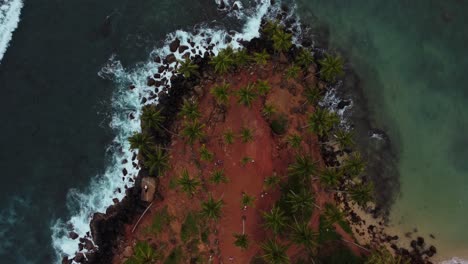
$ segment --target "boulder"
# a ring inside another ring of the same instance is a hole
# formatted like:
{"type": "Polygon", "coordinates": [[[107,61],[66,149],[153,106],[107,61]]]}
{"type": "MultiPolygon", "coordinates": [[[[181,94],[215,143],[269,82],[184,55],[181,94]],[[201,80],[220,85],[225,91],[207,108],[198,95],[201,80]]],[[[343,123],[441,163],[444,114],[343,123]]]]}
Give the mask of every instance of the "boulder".
{"type": "Polygon", "coordinates": [[[180,43],[179,39],[176,38],[175,40],[170,43],[169,47],[171,52],[176,52],[180,45],[180,43]]]}
{"type": "Polygon", "coordinates": [[[73,239],[74,240],[78,238],[79,236],[76,232],[72,231],[69,233],[69,238],[73,239]]]}
{"type": "Polygon", "coordinates": [[[181,54],[188,49],[189,49],[189,47],[185,45],[181,45],[178,49],[178,52],[181,54]]]}
{"type": "Polygon", "coordinates": [[[152,78],[150,76],[147,80],[147,86],[151,86],[155,85],[156,81],[152,78]]]}
{"type": "Polygon", "coordinates": [[[169,54],[166,58],[168,64],[170,64],[174,62],[176,62],[176,58],[174,54],[170,53],[172,54],[169,54]]]}
{"type": "Polygon", "coordinates": [[[203,90],[204,89],[200,86],[195,86],[193,89],[195,93],[198,97],[202,97],[204,93],[203,90]]]}

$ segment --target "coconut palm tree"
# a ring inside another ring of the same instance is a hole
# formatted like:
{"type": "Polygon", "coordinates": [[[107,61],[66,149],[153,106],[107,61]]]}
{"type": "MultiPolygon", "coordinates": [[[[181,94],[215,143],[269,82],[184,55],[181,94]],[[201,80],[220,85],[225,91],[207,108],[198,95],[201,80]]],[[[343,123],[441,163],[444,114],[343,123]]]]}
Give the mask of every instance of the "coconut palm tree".
{"type": "Polygon", "coordinates": [[[187,193],[191,196],[193,196],[196,192],[201,183],[198,179],[194,178],[191,178],[187,170],[188,169],[183,169],[183,170],[180,177],[178,178],[177,183],[181,188],[183,192],[187,193]]]}
{"type": "Polygon", "coordinates": [[[134,254],[124,263],[127,264],[149,264],[156,263],[159,259],[160,261],[163,256],[159,253],[152,247],[146,242],[140,241],[138,241],[135,246],[134,249],[134,254]]]}
{"type": "Polygon", "coordinates": [[[157,110],[155,106],[153,105],[149,105],[151,106],[144,106],[142,109],[142,113],[140,117],[142,124],[143,129],[154,129],[158,131],[159,131],[164,128],[163,127],[163,122],[165,121],[165,117],[162,115],[161,110],[157,110]]]}
{"type": "Polygon", "coordinates": [[[264,33],[271,38],[275,32],[282,29],[282,27],[279,23],[278,21],[274,21],[270,20],[269,22],[268,20],[262,28],[263,33],[264,33]]]}
{"type": "Polygon", "coordinates": [[[272,264],[289,264],[290,260],[287,254],[287,251],[289,247],[288,245],[283,245],[279,243],[275,240],[269,239],[269,240],[262,244],[261,247],[264,252],[263,256],[262,257],[267,263],[272,264]]]}
{"type": "Polygon", "coordinates": [[[248,248],[250,243],[247,235],[245,234],[233,234],[234,238],[235,238],[234,245],[244,250],[248,248]]]}
{"type": "Polygon", "coordinates": [[[337,114],[324,109],[318,108],[317,108],[315,112],[309,116],[308,120],[308,124],[307,127],[308,127],[310,131],[315,133],[319,136],[322,137],[326,135],[333,127],[339,123],[339,118],[337,114]]]}
{"type": "Polygon", "coordinates": [[[354,186],[350,189],[348,191],[352,200],[356,202],[359,206],[364,206],[369,202],[373,200],[373,192],[374,188],[372,183],[362,183],[355,186],[354,186]]]}
{"type": "Polygon", "coordinates": [[[210,177],[210,181],[215,184],[226,183],[229,181],[225,174],[224,169],[217,169],[212,172],[210,177]]]}
{"type": "Polygon", "coordinates": [[[198,65],[193,63],[189,58],[185,58],[184,62],[179,60],[180,65],[178,69],[177,70],[178,73],[183,75],[186,78],[190,78],[191,76],[198,75],[198,71],[199,67],[198,65]]]}
{"type": "Polygon", "coordinates": [[[277,187],[280,183],[281,182],[281,178],[275,173],[273,175],[266,178],[265,177],[264,184],[266,189],[269,189],[277,187]]]}
{"type": "Polygon", "coordinates": [[[181,116],[189,119],[193,121],[193,120],[198,119],[201,115],[201,113],[198,106],[198,102],[185,99],[184,98],[183,104],[180,111],[179,112],[179,116],[181,116]]]}
{"type": "Polygon", "coordinates": [[[254,138],[252,129],[246,128],[248,127],[244,127],[241,129],[241,133],[240,136],[243,143],[253,142],[254,138]]]}
{"type": "Polygon", "coordinates": [[[232,67],[235,65],[235,61],[234,61],[232,48],[227,48],[227,49],[220,51],[217,56],[213,57],[210,61],[209,64],[213,65],[216,73],[223,74],[227,73],[230,69],[232,67]]]}
{"type": "Polygon", "coordinates": [[[261,65],[266,65],[268,61],[270,58],[270,56],[264,48],[262,51],[263,52],[256,53],[258,52],[254,52],[253,55],[253,60],[256,64],[261,65]]]}
{"type": "Polygon", "coordinates": [[[335,139],[339,145],[341,149],[346,149],[351,148],[354,146],[354,142],[352,133],[344,130],[338,130],[334,135],[335,139]]]}
{"type": "Polygon", "coordinates": [[[321,94],[318,88],[316,87],[307,87],[304,91],[304,97],[306,101],[305,103],[311,104],[312,105],[316,105],[319,100],[320,100],[321,96],[321,94]]]}
{"type": "Polygon", "coordinates": [[[287,142],[291,147],[295,149],[299,149],[301,146],[303,138],[298,134],[295,133],[290,135],[287,138],[287,142]]]}
{"type": "Polygon", "coordinates": [[[200,159],[203,161],[212,161],[214,156],[214,154],[207,149],[205,144],[203,144],[200,148],[199,153],[200,151],[200,159]]]}
{"type": "Polygon", "coordinates": [[[262,115],[267,118],[271,118],[271,117],[276,111],[276,109],[274,105],[272,104],[265,103],[265,104],[262,110],[262,115]]]}
{"type": "Polygon", "coordinates": [[[365,169],[365,164],[359,152],[354,152],[346,159],[343,166],[344,172],[352,177],[356,177],[360,175],[365,169]]]}
{"type": "Polygon", "coordinates": [[[296,65],[292,65],[286,70],[285,75],[287,80],[294,79],[296,79],[298,77],[301,70],[301,68],[300,67],[296,65]]]}
{"type": "Polygon", "coordinates": [[[159,146],[155,148],[155,153],[150,153],[152,152],[147,153],[147,157],[145,158],[144,165],[148,170],[149,168],[149,174],[153,176],[156,171],[157,173],[156,177],[157,176],[162,176],[167,169],[169,169],[169,155],[165,153],[163,149],[159,146]]]}
{"type": "Polygon", "coordinates": [[[300,212],[302,216],[310,214],[312,211],[312,206],[316,206],[319,210],[321,208],[319,206],[315,204],[315,199],[312,193],[305,188],[302,188],[299,192],[295,192],[292,190],[290,190],[286,197],[286,202],[291,205],[290,206],[292,213],[296,213],[300,212]]]}
{"type": "Polygon", "coordinates": [[[343,175],[341,170],[338,168],[328,167],[323,170],[319,176],[320,183],[326,188],[330,189],[334,189],[337,188],[343,175]]]}
{"type": "Polygon", "coordinates": [[[253,100],[255,100],[256,96],[257,96],[254,90],[254,86],[250,83],[246,86],[241,88],[237,91],[238,101],[238,103],[242,104],[246,106],[251,107],[253,100]]]}
{"type": "Polygon", "coordinates": [[[130,138],[129,136],[128,140],[130,144],[130,149],[135,150],[135,149],[139,149],[142,153],[143,152],[149,148],[152,144],[152,138],[145,133],[134,133],[130,138]]]}
{"type": "Polygon", "coordinates": [[[317,172],[317,167],[316,162],[312,161],[312,159],[308,156],[303,155],[299,155],[297,156],[296,157],[295,162],[289,165],[288,167],[288,171],[290,176],[295,176],[303,178],[311,177],[311,176],[316,174],[317,172]]]}
{"type": "Polygon", "coordinates": [[[301,245],[306,249],[310,251],[315,247],[318,245],[316,238],[317,238],[318,234],[312,230],[309,226],[307,221],[299,223],[295,218],[295,222],[291,227],[292,231],[290,235],[291,235],[290,240],[294,243],[298,245],[301,245]]]}
{"type": "Polygon", "coordinates": [[[278,28],[272,35],[273,47],[277,52],[285,52],[289,50],[291,48],[292,44],[292,34],[288,33],[287,33],[282,29],[278,28]]]}
{"type": "Polygon", "coordinates": [[[305,48],[303,48],[296,57],[296,64],[305,68],[309,67],[314,61],[313,54],[314,53],[305,48]]]}
{"type": "Polygon", "coordinates": [[[329,54],[325,54],[325,58],[321,60],[319,60],[319,63],[321,67],[320,72],[321,77],[326,81],[331,82],[335,82],[337,77],[343,76],[344,74],[344,63],[343,59],[339,56],[333,56],[329,54]]]}
{"type": "Polygon", "coordinates": [[[234,53],[234,57],[233,55],[235,65],[240,66],[246,65],[249,62],[250,58],[250,57],[246,49],[241,49],[234,53]]]}
{"type": "Polygon", "coordinates": [[[224,203],[222,199],[216,200],[213,198],[211,194],[210,195],[207,201],[202,202],[201,207],[202,207],[201,214],[202,216],[208,219],[217,220],[221,217],[222,209],[224,205],[224,203]]]}
{"type": "Polygon", "coordinates": [[[376,249],[371,252],[364,264],[410,264],[410,261],[405,259],[401,256],[396,255],[392,254],[389,250],[382,246],[382,247],[376,249]]]}
{"type": "Polygon", "coordinates": [[[216,101],[219,105],[227,105],[229,101],[229,87],[230,85],[226,83],[224,83],[224,84],[213,87],[210,92],[214,97],[216,101]]]}
{"type": "Polygon", "coordinates": [[[244,156],[241,160],[241,162],[240,160],[242,166],[245,166],[247,163],[252,161],[252,158],[248,156],[244,156]]]}
{"type": "Polygon", "coordinates": [[[255,198],[254,196],[251,196],[245,193],[243,193],[241,200],[242,208],[252,207],[254,206],[255,198]]]}
{"type": "Polygon", "coordinates": [[[223,138],[225,143],[230,145],[234,143],[234,133],[231,129],[227,129],[223,134],[223,138]]]}
{"type": "Polygon", "coordinates": [[[287,220],[287,218],[284,212],[281,208],[277,206],[273,206],[273,208],[269,211],[271,212],[263,212],[264,226],[269,229],[273,231],[274,234],[278,234],[283,231],[286,226],[287,220]]]}
{"type": "Polygon", "coordinates": [[[255,87],[257,89],[258,93],[260,96],[264,96],[270,91],[271,87],[269,85],[268,81],[262,80],[257,80],[255,87]]]}
{"type": "Polygon", "coordinates": [[[192,145],[198,140],[202,139],[205,135],[203,131],[203,129],[205,125],[200,123],[198,120],[196,120],[189,123],[186,123],[182,131],[182,136],[186,138],[189,144],[192,145]]]}
{"type": "Polygon", "coordinates": [[[325,221],[325,225],[329,227],[333,226],[334,224],[339,222],[344,221],[344,216],[341,210],[337,207],[329,203],[328,202],[325,206],[324,210],[323,215],[325,221]]]}

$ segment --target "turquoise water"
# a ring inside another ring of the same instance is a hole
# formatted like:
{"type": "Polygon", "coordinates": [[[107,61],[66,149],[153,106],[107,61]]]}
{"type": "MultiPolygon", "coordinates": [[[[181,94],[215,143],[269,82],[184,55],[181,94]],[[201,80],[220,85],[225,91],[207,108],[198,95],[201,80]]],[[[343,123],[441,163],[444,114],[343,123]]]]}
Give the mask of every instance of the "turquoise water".
{"type": "Polygon", "coordinates": [[[330,46],[346,54],[349,66],[355,69],[362,80],[361,85],[369,100],[370,117],[374,126],[382,128],[387,131],[399,156],[398,169],[400,176],[400,192],[391,211],[391,225],[404,232],[410,231],[417,226],[419,235],[434,234],[442,258],[456,256],[468,258],[468,152],[468,114],[464,107],[468,104],[468,53],[466,49],[468,34],[468,1],[342,1],[298,0],[298,8],[302,21],[315,28],[322,24],[329,26],[330,46]]]}

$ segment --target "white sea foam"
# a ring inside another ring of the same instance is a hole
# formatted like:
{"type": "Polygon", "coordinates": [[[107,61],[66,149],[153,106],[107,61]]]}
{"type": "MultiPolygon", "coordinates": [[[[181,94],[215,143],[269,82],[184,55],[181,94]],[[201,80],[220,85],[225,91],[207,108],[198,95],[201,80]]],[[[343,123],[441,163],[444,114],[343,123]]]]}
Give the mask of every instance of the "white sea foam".
{"type": "Polygon", "coordinates": [[[468,260],[462,259],[455,257],[451,258],[453,259],[447,260],[440,262],[440,264],[468,264],[468,260]]]}
{"type": "MultiPolygon", "coordinates": [[[[108,152],[112,159],[105,173],[94,178],[87,190],[71,190],[68,195],[67,204],[72,216],[68,220],[59,219],[52,226],[53,236],[52,234],[53,246],[57,255],[57,262],[61,261],[62,256],[68,256],[72,258],[78,251],[78,240],[72,240],[68,235],[71,231],[75,232],[81,237],[85,237],[90,230],[89,224],[93,213],[98,212],[105,212],[106,208],[113,203],[112,199],[116,198],[120,200],[124,197],[124,188],[132,186],[130,179],[136,177],[140,169],[133,167],[131,160],[134,153],[130,151],[127,138],[136,132],[140,131],[140,124],[138,118],[130,119],[130,113],[137,118],[142,105],[142,98],[148,99],[145,104],[157,103],[157,99],[150,99],[151,95],[161,91],[162,87],[155,88],[147,86],[147,78],[154,75],[161,64],[154,61],[155,56],[165,58],[170,52],[168,45],[174,38],[179,38],[181,45],[190,46],[189,40],[195,43],[195,52],[188,51],[192,55],[198,54],[203,55],[210,43],[216,44],[211,51],[215,54],[229,45],[236,49],[241,48],[240,40],[249,40],[258,36],[262,17],[275,13],[278,9],[271,6],[269,0],[259,0],[257,5],[251,8],[241,8],[242,16],[234,16],[244,21],[244,26],[241,32],[235,32],[231,35],[223,29],[201,28],[194,33],[178,30],[168,35],[164,46],[152,51],[147,62],[138,65],[131,69],[124,69],[116,56],[112,56],[98,74],[102,78],[113,80],[116,84],[116,90],[113,95],[112,101],[113,111],[111,126],[116,135],[112,145],[108,148],[108,152]],[[122,171],[124,167],[128,172],[127,176],[123,178],[122,171]],[[130,84],[134,85],[135,89],[129,89],[130,84]],[[128,160],[127,164],[122,164],[122,160],[128,160]],[[121,189],[120,193],[115,190],[121,189]],[[208,39],[212,40],[208,44],[208,39]]],[[[159,80],[166,77],[170,84],[171,71],[164,71],[159,80]]],[[[182,59],[182,55],[176,52],[175,55],[177,59],[182,59]]],[[[173,63],[170,67],[175,67],[177,63],[173,63]]]]}
{"type": "Polygon", "coordinates": [[[12,37],[13,32],[17,27],[20,20],[20,15],[23,4],[22,0],[4,0],[0,2],[0,64],[3,57],[8,47],[12,37]]]}

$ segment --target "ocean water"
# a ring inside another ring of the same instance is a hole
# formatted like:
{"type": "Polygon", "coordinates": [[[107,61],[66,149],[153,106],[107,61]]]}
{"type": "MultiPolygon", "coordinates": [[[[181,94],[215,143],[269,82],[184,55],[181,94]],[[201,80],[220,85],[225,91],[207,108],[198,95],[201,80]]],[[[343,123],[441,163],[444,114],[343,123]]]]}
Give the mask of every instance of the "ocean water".
{"type": "Polygon", "coordinates": [[[353,68],[360,77],[360,86],[366,94],[370,121],[372,126],[385,130],[390,138],[394,150],[398,158],[396,163],[400,186],[390,216],[392,228],[404,232],[410,232],[417,228],[417,234],[428,238],[431,233],[437,238],[428,242],[435,244],[439,251],[439,260],[448,259],[456,256],[468,259],[468,146],[468,115],[465,108],[468,103],[468,53],[466,46],[468,35],[468,1],[378,1],[298,0],[298,10],[302,21],[316,28],[327,27],[330,47],[343,53],[347,58],[348,66],[353,68]]]}
{"type": "MultiPolygon", "coordinates": [[[[0,0],[0,91],[0,120],[2,120],[0,162],[2,184],[0,190],[0,258],[7,263],[55,263],[63,254],[72,256],[77,250],[77,243],[66,236],[72,230],[83,236],[89,229],[88,222],[92,213],[105,210],[114,198],[122,199],[122,189],[133,184],[128,180],[139,171],[123,161],[132,157],[125,139],[139,128],[138,121],[129,119],[129,114],[138,115],[143,99],[160,90],[146,87],[146,77],[154,74],[158,66],[153,59],[168,54],[167,43],[177,36],[184,45],[190,40],[196,43],[194,53],[202,52],[209,39],[216,44],[214,52],[228,45],[228,38],[236,49],[239,40],[248,40],[257,35],[261,16],[274,16],[276,8],[270,8],[269,0],[237,1],[240,10],[217,10],[220,0],[106,1],[27,1],[11,0],[0,0]],[[123,177],[122,168],[127,169],[128,175],[123,177]],[[132,82],[137,89],[127,89],[132,82]]],[[[454,256],[465,257],[463,250],[468,248],[467,229],[462,227],[467,215],[466,206],[467,169],[465,144],[466,120],[463,109],[467,80],[463,71],[467,64],[464,48],[467,3],[458,0],[439,3],[424,1],[337,1],[297,0],[298,10],[294,10],[295,1],[287,1],[287,5],[306,23],[318,29],[329,28],[331,46],[344,52],[361,79],[361,85],[368,97],[369,113],[373,126],[387,130],[398,158],[397,169],[400,176],[401,188],[392,211],[392,223],[402,230],[411,230],[416,226],[421,234],[435,234],[446,259],[454,256]]],[[[235,1],[226,1],[231,7],[235,1]]]]}

